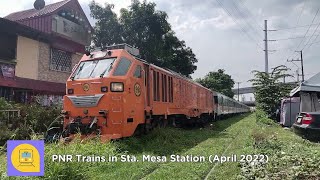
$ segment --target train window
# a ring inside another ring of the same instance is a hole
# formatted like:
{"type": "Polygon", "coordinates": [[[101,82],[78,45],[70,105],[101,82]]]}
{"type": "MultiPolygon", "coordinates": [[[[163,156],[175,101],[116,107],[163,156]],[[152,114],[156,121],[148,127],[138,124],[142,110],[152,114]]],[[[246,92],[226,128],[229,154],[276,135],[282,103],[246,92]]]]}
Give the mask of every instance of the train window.
{"type": "Polygon", "coordinates": [[[165,89],[164,80],[164,76],[165,75],[161,74],[161,78],[162,90],[162,102],[166,102],[164,100],[165,95],[164,94],[165,92],[164,87],[165,89]]]}
{"type": "Polygon", "coordinates": [[[122,76],[126,75],[126,74],[128,71],[130,67],[132,62],[126,58],[122,57],[124,58],[121,58],[119,63],[113,74],[115,76],[122,76]]]}
{"type": "Polygon", "coordinates": [[[163,74],[161,75],[162,79],[162,102],[167,102],[167,76],[163,74]]]}
{"type": "Polygon", "coordinates": [[[171,78],[172,77],[168,76],[168,101],[171,102],[171,78]]]}
{"type": "Polygon", "coordinates": [[[157,94],[156,96],[157,92],[157,88],[156,85],[157,87],[156,81],[157,77],[156,79],[156,73],[157,72],[153,71],[153,100],[156,101],[157,101],[157,94]]]}
{"type": "Polygon", "coordinates": [[[114,63],[115,58],[111,58],[109,59],[97,60],[89,61],[85,61],[81,62],[77,69],[71,77],[71,78],[76,79],[96,78],[98,77],[107,75],[109,71],[111,68],[113,61],[114,63]]]}
{"type": "Polygon", "coordinates": [[[159,79],[160,81],[159,72],[157,72],[157,80],[156,78],[157,82],[157,101],[160,101],[160,83],[159,79]]]}
{"type": "Polygon", "coordinates": [[[153,100],[156,101],[160,101],[160,91],[159,76],[159,72],[153,71],[153,98],[154,96],[153,100]]]}
{"type": "Polygon", "coordinates": [[[214,103],[217,104],[218,104],[218,96],[214,96],[214,103]]]}
{"type": "Polygon", "coordinates": [[[169,102],[173,102],[173,81],[172,77],[169,77],[169,102]]]}
{"type": "Polygon", "coordinates": [[[140,65],[137,65],[134,73],[134,77],[139,78],[141,78],[141,72],[142,70],[140,65]]]}
{"type": "Polygon", "coordinates": [[[205,97],[207,97],[206,100],[206,107],[208,107],[209,101],[208,103],[209,99],[209,97],[208,99],[209,95],[208,92],[203,93],[205,94],[205,97]]]}
{"type": "Polygon", "coordinates": [[[165,94],[164,92],[165,98],[164,99],[166,103],[168,100],[168,88],[167,81],[167,77],[168,76],[164,75],[164,81],[165,89],[164,87],[165,91],[165,94]]]}

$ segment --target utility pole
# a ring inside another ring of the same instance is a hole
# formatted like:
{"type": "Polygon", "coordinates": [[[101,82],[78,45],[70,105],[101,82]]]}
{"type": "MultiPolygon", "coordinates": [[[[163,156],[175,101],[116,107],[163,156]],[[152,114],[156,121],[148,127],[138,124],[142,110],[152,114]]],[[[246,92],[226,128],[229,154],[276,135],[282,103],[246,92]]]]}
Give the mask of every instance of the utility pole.
{"type": "Polygon", "coordinates": [[[267,20],[265,20],[265,30],[264,28],[265,36],[265,41],[264,39],[265,43],[265,51],[264,49],[265,53],[265,72],[268,73],[268,42],[267,31],[268,33],[267,26],[267,20]]]}
{"type": "Polygon", "coordinates": [[[303,54],[301,49],[300,54],[300,56],[301,60],[300,58],[301,64],[302,78],[302,82],[304,82],[304,72],[303,59],[303,54]]]}
{"type": "Polygon", "coordinates": [[[239,100],[239,84],[242,82],[237,82],[238,86],[238,102],[239,100]]]}
{"type": "Polygon", "coordinates": [[[299,76],[299,69],[296,70],[297,76],[297,83],[299,83],[300,79],[299,78],[300,74],[299,76]]]}
{"type": "MultiPolygon", "coordinates": [[[[295,61],[295,59],[289,60],[287,60],[287,62],[300,61],[301,62],[301,66],[302,78],[302,82],[304,82],[304,71],[303,60],[303,56],[302,49],[301,51],[297,51],[295,52],[300,52],[300,59],[296,59],[295,61]]],[[[299,73],[298,76],[299,78],[299,73]]]]}

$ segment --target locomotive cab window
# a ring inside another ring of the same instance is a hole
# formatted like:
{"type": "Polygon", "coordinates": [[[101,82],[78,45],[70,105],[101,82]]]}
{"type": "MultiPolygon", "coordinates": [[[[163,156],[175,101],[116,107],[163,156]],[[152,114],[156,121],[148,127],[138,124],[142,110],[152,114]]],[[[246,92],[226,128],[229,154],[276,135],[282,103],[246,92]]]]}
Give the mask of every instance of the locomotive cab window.
{"type": "Polygon", "coordinates": [[[126,75],[130,67],[132,62],[126,58],[121,58],[118,65],[113,74],[113,76],[122,76],[126,75]]]}
{"type": "Polygon", "coordinates": [[[110,58],[106,59],[98,60],[82,61],[77,68],[74,73],[71,77],[73,79],[84,79],[95,78],[104,77],[108,75],[110,70],[111,70],[112,65],[115,60],[115,58],[110,58]]]}
{"type": "Polygon", "coordinates": [[[141,78],[141,72],[142,70],[140,65],[137,65],[134,73],[134,77],[139,78],[141,78]]]}

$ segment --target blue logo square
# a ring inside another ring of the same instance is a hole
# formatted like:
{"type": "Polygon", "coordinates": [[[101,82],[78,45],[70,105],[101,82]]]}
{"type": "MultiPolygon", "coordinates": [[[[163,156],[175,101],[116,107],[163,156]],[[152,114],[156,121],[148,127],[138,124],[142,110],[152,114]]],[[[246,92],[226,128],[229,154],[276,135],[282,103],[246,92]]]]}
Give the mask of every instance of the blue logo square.
{"type": "Polygon", "coordinates": [[[8,141],[7,142],[7,175],[10,176],[44,176],[44,141],[42,140],[10,140],[8,141]]]}

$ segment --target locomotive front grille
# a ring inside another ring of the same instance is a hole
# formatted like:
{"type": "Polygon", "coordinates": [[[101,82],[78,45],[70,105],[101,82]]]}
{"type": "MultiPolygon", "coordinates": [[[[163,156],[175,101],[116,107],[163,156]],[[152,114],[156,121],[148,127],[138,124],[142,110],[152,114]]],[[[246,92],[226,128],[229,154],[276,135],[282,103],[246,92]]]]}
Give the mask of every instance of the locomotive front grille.
{"type": "Polygon", "coordinates": [[[71,101],[75,107],[93,107],[97,106],[99,101],[103,96],[105,94],[96,94],[98,95],[81,96],[67,96],[71,101]]]}

